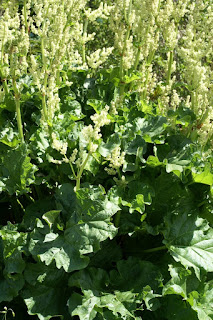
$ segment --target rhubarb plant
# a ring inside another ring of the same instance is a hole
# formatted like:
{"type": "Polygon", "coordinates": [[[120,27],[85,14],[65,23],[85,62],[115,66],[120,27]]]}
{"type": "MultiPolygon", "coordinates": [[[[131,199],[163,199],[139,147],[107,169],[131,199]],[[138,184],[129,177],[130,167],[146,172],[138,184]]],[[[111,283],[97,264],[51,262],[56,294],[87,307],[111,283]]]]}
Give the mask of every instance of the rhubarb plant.
{"type": "Polygon", "coordinates": [[[212,62],[211,39],[212,4],[205,2],[159,0],[153,1],[104,1],[39,0],[3,1],[0,10],[0,276],[0,318],[5,319],[123,320],[209,320],[213,319],[213,200],[212,114],[212,62]]]}

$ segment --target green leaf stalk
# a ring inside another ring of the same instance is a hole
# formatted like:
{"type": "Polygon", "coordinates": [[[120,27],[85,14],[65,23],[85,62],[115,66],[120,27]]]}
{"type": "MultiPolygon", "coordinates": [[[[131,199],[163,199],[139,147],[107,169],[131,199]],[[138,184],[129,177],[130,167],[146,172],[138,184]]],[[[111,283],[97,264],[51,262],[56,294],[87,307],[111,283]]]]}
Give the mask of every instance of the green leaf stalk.
{"type": "Polygon", "coordinates": [[[24,142],[24,138],[23,129],[21,113],[20,95],[20,94],[17,87],[16,81],[13,77],[13,82],[14,96],[16,108],[16,113],[17,123],[19,135],[20,138],[22,143],[24,142]]]}

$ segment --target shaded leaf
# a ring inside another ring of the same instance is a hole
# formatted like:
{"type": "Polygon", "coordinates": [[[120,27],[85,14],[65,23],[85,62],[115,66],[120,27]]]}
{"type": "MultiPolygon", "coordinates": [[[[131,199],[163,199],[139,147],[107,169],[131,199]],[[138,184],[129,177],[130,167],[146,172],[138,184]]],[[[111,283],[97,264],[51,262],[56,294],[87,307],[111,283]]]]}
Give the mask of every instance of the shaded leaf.
{"type": "Polygon", "coordinates": [[[16,274],[9,277],[8,276],[2,277],[4,276],[0,276],[0,302],[11,301],[17,296],[18,296],[20,290],[23,288],[24,284],[24,280],[22,275],[20,274],[16,274]]]}
{"type": "Polygon", "coordinates": [[[37,170],[36,166],[32,164],[27,150],[26,145],[23,144],[14,149],[9,150],[2,158],[2,162],[0,165],[0,170],[1,174],[0,183],[4,184],[0,189],[0,191],[6,190],[10,195],[15,194],[13,193],[22,194],[26,192],[29,191],[29,185],[33,183],[35,179],[34,174],[37,170]]]}
{"type": "Polygon", "coordinates": [[[182,262],[180,263],[187,268],[192,267],[195,271],[196,276],[200,279],[200,270],[202,268],[208,272],[213,272],[213,229],[210,228],[208,224],[204,219],[197,217],[196,213],[193,212],[190,214],[185,213],[181,214],[173,214],[171,218],[167,220],[167,224],[165,232],[165,239],[163,242],[165,243],[174,259],[178,262],[182,262]]]}
{"type": "Polygon", "coordinates": [[[68,296],[67,295],[67,288],[66,284],[67,280],[66,275],[62,270],[58,270],[52,265],[48,266],[48,267],[41,263],[37,263],[35,264],[29,263],[24,273],[24,276],[28,284],[23,291],[22,296],[28,309],[28,313],[31,315],[38,315],[39,320],[46,320],[50,319],[55,316],[64,315],[66,314],[66,309],[65,307],[68,296]]]}

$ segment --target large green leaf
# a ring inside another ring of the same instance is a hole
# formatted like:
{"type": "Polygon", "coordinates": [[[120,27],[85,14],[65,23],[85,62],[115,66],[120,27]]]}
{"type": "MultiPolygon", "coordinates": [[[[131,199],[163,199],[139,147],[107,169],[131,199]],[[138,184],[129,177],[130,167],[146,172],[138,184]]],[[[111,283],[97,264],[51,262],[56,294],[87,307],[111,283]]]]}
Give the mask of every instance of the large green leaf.
{"type": "MultiPolygon", "coordinates": [[[[3,269],[1,273],[0,271],[0,302],[5,301],[10,301],[17,296],[19,292],[24,286],[24,281],[22,273],[25,268],[25,262],[22,256],[22,253],[27,243],[27,234],[16,231],[16,227],[10,224],[4,227],[0,230],[0,236],[2,240],[3,248],[2,259],[4,264],[2,265],[3,269]]],[[[1,265],[0,270],[1,271],[1,265]]]]}
{"type": "MultiPolygon", "coordinates": [[[[102,313],[107,308],[110,310],[116,319],[120,319],[119,314],[121,315],[121,319],[128,319],[135,318],[134,310],[142,308],[141,307],[143,299],[148,310],[156,310],[160,305],[160,304],[157,298],[161,296],[159,286],[161,282],[158,268],[148,261],[143,261],[137,258],[131,257],[127,260],[122,260],[117,263],[117,270],[112,270],[109,277],[107,272],[104,270],[96,268],[87,268],[72,275],[69,280],[69,285],[72,287],[77,287],[81,288],[84,294],[78,305],[74,305],[71,296],[70,303],[70,310],[75,310],[73,314],[79,315],[81,317],[85,316],[84,312],[90,305],[91,309],[90,319],[94,318],[97,312],[101,312],[98,307],[103,308],[102,313]],[[153,287],[151,288],[148,284],[149,284],[153,287]]],[[[77,299],[76,294],[74,299],[77,299]]]]}
{"type": "Polygon", "coordinates": [[[123,319],[127,320],[130,319],[138,319],[134,316],[134,312],[137,308],[136,303],[136,295],[130,292],[124,292],[116,291],[112,294],[108,293],[96,296],[91,290],[83,290],[84,295],[81,303],[79,303],[80,297],[78,297],[78,304],[76,308],[73,302],[73,297],[76,301],[77,296],[75,295],[71,296],[68,302],[70,312],[72,316],[78,315],[81,320],[91,320],[96,318],[96,314],[99,313],[103,315],[102,319],[105,320],[109,319],[104,316],[104,310],[109,310],[112,317],[111,319],[118,319],[116,320],[123,319]]]}
{"type": "Polygon", "coordinates": [[[70,272],[76,270],[84,268],[89,264],[89,258],[81,256],[78,250],[75,246],[71,246],[70,244],[64,236],[53,233],[47,233],[45,234],[43,229],[39,228],[31,234],[31,237],[29,249],[31,253],[35,258],[35,259],[39,259],[47,265],[50,265],[54,260],[58,269],[63,268],[66,272],[70,272]]]}
{"type": "Polygon", "coordinates": [[[122,257],[122,250],[120,246],[115,237],[113,240],[111,240],[109,239],[101,243],[101,249],[94,254],[93,255],[91,258],[90,262],[90,266],[93,266],[101,268],[109,268],[113,266],[115,262],[121,259],[122,257]]]}
{"type": "Polygon", "coordinates": [[[0,302],[10,301],[18,295],[20,291],[23,287],[25,282],[24,281],[23,276],[20,274],[14,274],[16,275],[4,276],[0,275],[0,302]]]}
{"type": "Polygon", "coordinates": [[[135,119],[136,131],[140,130],[143,138],[146,142],[151,143],[153,142],[158,143],[162,143],[164,140],[163,134],[167,125],[167,121],[165,117],[159,116],[155,117],[149,117],[148,120],[144,118],[139,118],[135,119]]]}
{"type": "Polygon", "coordinates": [[[213,229],[209,227],[208,223],[203,219],[198,217],[195,212],[189,213],[177,214],[173,212],[169,219],[166,220],[166,228],[164,234],[165,238],[164,242],[168,248],[170,253],[177,262],[181,262],[181,264],[187,268],[192,267],[195,271],[196,275],[200,280],[200,274],[201,268],[208,272],[213,272],[213,229]]]}
{"type": "Polygon", "coordinates": [[[23,144],[14,149],[9,150],[2,158],[2,161],[0,165],[0,171],[1,175],[0,180],[0,192],[5,190],[11,195],[15,193],[20,194],[25,193],[29,191],[29,185],[33,183],[35,179],[34,174],[37,169],[35,165],[32,164],[25,144],[23,144]]]}
{"type": "MultiPolygon", "coordinates": [[[[85,188],[79,190],[76,195],[76,199],[71,205],[69,209],[70,218],[67,224],[63,235],[47,232],[43,225],[38,221],[38,228],[32,232],[30,243],[30,252],[35,256],[37,256],[48,265],[54,260],[55,260],[57,268],[63,267],[66,272],[70,272],[74,270],[79,270],[85,267],[89,263],[89,258],[83,255],[94,252],[100,249],[100,243],[108,238],[112,239],[118,231],[110,221],[110,219],[120,208],[109,200],[100,188],[85,188]]],[[[61,201],[61,204],[66,204],[67,198],[65,201],[61,201]]],[[[68,184],[66,188],[70,188],[68,184]]]]}
{"type": "Polygon", "coordinates": [[[108,138],[106,143],[105,143],[102,141],[100,146],[98,150],[100,154],[104,157],[106,157],[111,154],[112,150],[117,146],[119,146],[121,142],[119,137],[118,133],[115,133],[108,138]]]}
{"type": "Polygon", "coordinates": [[[54,210],[55,206],[55,202],[53,198],[51,197],[43,197],[43,199],[40,199],[32,203],[31,203],[26,207],[24,216],[21,225],[25,228],[23,229],[32,231],[35,228],[36,224],[36,218],[37,218],[41,219],[43,214],[44,214],[50,210],[54,210]]]}
{"type": "Polygon", "coordinates": [[[190,270],[186,270],[185,268],[177,266],[169,265],[169,269],[171,277],[171,280],[170,280],[164,285],[163,290],[163,295],[169,295],[176,294],[182,296],[183,298],[187,298],[187,277],[192,274],[190,270]]]}
{"type": "Polygon", "coordinates": [[[213,184],[213,174],[210,169],[210,167],[209,169],[206,165],[206,167],[203,172],[198,172],[200,171],[196,172],[195,168],[194,170],[193,168],[192,175],[194,182],[199,183],[206,184],[212,186],[213,184]]]}
{"type": "Polygon", "coordinates": [[[48,267],[41,263],[37,263],[35,264],[29,263],[24,273],[24,277],[28,284],[23,291],[22,295],[26,304],[30,315],[38,315],[39,320],[46,320],[50,319],[54,316],[64,315],[66,312],[65,304],[67,299],[66,274],[62,270],[58,270],[52,265],[48,266],[48,267]]]}
{"type": "Polygon", "coordinates": [[[134,315],[134,311],[136,310],[137,306],[137,299],[136,294],[135,294],[130,291],[125,292],[115,291],[114,294],[107,294],[102,296],[100,300],[100,307],[104,308],[108,308],[113,314],[115,316],[119,319],[119,318],[124,319],[137,319],[134,315]]]}
{"type": "Polygon", "coordinates": [[[34,288],[26,289],[24,290],[23,297],[26,305],[28,309],[28,313],[31,315],[38,315],[39,320],[48,320],[52,318],[54,316],[60,316],[64,314],[64,309],[65,301],[61,299],[64,295],[66,290],[66,287],[62,288],[58,288],[43,286],[45,285],[41,285],[34,288]]]}
{"type": "MultiPolygon", "coordinates": [[[[125,266],[125,261],[121,261],[118,265],[119,273],[113,273],[109,276],[105,270],[94,268],[87,268],[72,275],[69,280],[69,285],[74,288],[76,287],[81,288],[84,296],[74,293],[68,302],[71,315],[78,315],[80,319],[90,319],[88,320],[96,319],[138,319],[135,315],[135,310],[141,309],[142,301],[138,294],[143,292],[145,303],[151,307],[152,309],[154,298],[160,295],[151,294],[151,289],[148,296],[147,286],[143,288],[143,284],[146,284],[149,280],[146,279],[148,272],[152,266],[151,264],[145,262],[138,266],[138,265],[134,263],[141,261],[138,259],[128,259],[128,261],[125,266]],[[144,274],[143,266],[145,266],[146,270],[144,274]],[[138,279],[137,276],[141,277],[136,285],[138,279]],[[133,268],[137,269],[137,272],[131,269],[133,268]],[[138,272],[142,273],[139,275],[138,272]]],[[[155,276],[152,269],[151,274],[149,279],[155,276]]]]}
{"type": "MultiPolygon", "coordinates": [[[[57,188],[55,195],[56,201],[57,209],[59,209],[63,212],[62,213],[66,219],[67,222],[71,215],[74,219],[74,214],[77,214],[76,209],[77,205],[77,201],[76,194],[74,191],[73,185],[69,184],[70,183],[65,183],[57,188]]],[[[76,221],[78,221],[78,217],[76,217],[76,221]]]]}
{"type": "Polygon", "coordinates": [[[138,150],[142,150],[142,153],[146,153],[143,151],[146,151],[146,144],[145,140],[139,135],[136,135],[135,139],[129,142],[131,143],[128,143],[127,148],[126,150],[125,150],[127,154],[132,155],[137,155],[138,151],[138,150]]]}
{"type": "Polygon", "coordinates": [[[18,232],[15,230],[10,230],[9,227],[4,227],[4,229],[0,230],[0,235],[3,241],[4,250],[3,251],[3,255],[5,267],[4,271],[8,274],[14,274],[12,273],[20,274],[22,273],[25,267],[25,263],[22,256],[22,252],[24,252],[25,247],[27,243],[27,235],[26,233],[18,232]]]}
{"type": "Polygon", "coordinates": [[[193,310],[197,311],[198,319],[201,320],[212,320],[213,318],[213,280],[210,281],[203,285],[203,288],[198,291],[200,292],[195,291],[191,292],[187,301],[189,302],[193,310]]]}
{"type": "Polygon", "coordinates": [[[110,281],[114,288],[118,289],[119,288],[125,291],[130,290],[134,292],[139,293],[148,285],[154,290],[158,290],[161,280],[161,276],[159,271],[157,267],[152,263],[148,261],[144,261],[138,258],[134,257],[130,257],[126,260],[121,260],[117,262],[117,270],[112,270],[110,273],[110,281]]]}
{"type": "Polygon", "coordinates": [[[195,311],[192,310],[189,304],[184,301],[183,301],[177,296],[171,295],[164,297],[164,308],[157,312],[164,315],[165,316],[161,319],[174,320],[198,320],[197,316],[195,311]]]}
{"type": "Polygon", "coordinates": [[[152,201],[152,197],[153,198],[155,194],[154,190],[148,183],[137,180],[133,180],[128,183],[125,189],[120,187],[115,186],[110,189],[109,193],[112,200],[116,203],[120,203],[124,206],[129,207],[129,212],[132,213],[135,211],[139,212],[141,215],[145,210],[145,205],[151,205],[152,201]]]}
{"type": "Polygon", "coordinates": [[[10,147],[16,147],[19,141],[18,135],[17,132],[13,132],[15,131],[11,128],[9,123],[1,130],[0,135],[0,142],[10,147]]]}
{"type": "Polygon", "coordinates": [[[81,296],[74,293],[70,298],[68,301],[68,305],[70,313],[73,316],[79,316],[79,320],[91,320],[95,319],[97,312],[95,308],[100,302],[100,298],[93,295],[91,291],[87,292],[85,290],[85,296],[83,300],[81,296]]]}
{"type": "MultiPolygon", "coordinates": [[[[152,205],[149,207],[145,207],[148,212],[146,221],[153,226],[160,225],[163,223],[165,216],[169,215],[173,211],[177,210],[177,212],[189,212],[196,209],[196,202],[193,193],[188,189],[186,185],[184,185],[178,177],[172,173],[167,173],[162,169],[160,173],[156,178],[154,177],[152,185],[154,187],[155,195],[152,199],[152,205]]],[[[172,223],[168,222],[169,226],[173,224],[172,220],[171,222],[172,223]]]]}
{"type": "Polygon", "coordinates": [[[95,293],[97,293],[100,291],[107,291],[107,288],[109,284],[109,277],[108,273],[104,270],[99,268],[95,268],[93,267],[91,268],[87,268],[71,275],[68,283],[70,287],[78,287],[85,290],[91,290],[95,293]]]}

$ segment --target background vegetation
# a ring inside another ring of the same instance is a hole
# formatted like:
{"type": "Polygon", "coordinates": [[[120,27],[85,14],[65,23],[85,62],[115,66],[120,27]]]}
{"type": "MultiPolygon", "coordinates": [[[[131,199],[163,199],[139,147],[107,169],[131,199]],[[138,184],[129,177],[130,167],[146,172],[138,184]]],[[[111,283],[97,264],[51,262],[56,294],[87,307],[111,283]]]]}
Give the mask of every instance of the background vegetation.
{"type": "Polygon", "coordinates": [[[116,0],[112,1],[62,0],[40,0],[6,1],[2,0],[0,10],[0,270],[0,307],[2,319],[52,319],[109,320],[113,319],[204,320],[213,319],[213,212],[212,207],[213,187],[212,126],[213,108],[212,43],[213,5],[211,1],[191,0],[116,0]]]}

